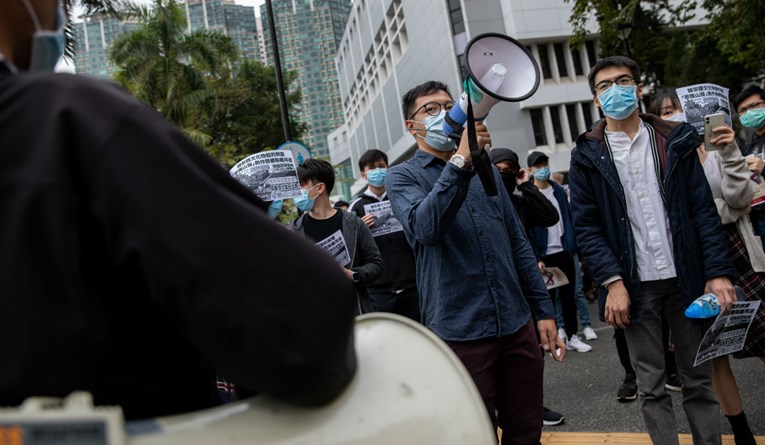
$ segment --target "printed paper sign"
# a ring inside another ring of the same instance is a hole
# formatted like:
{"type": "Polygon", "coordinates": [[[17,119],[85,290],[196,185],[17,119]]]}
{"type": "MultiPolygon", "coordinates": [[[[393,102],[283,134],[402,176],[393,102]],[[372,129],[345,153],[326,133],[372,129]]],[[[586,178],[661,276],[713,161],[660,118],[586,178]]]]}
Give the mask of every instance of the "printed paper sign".
{"type": "Polygon", "coordinates": [[[548,290],[564,286],[570,283],[566,276],[559,268],[553,267],[546,267],[545,272],[541,274],[544,281],[548,290]]]}
{"type": "Polygon", "coordinates": [[[705,83],[679,88],[676,89],[682,108],[685,113],[688,123],[694,126],[699,135],[704,135],[704,116],[714,114],[721,113],[725,113],[725,121],[728,126],[732,126],[730,107],[728,96],[729,89],[710,83],[705,83]]]}
{"type": "Polygon", "coordinates": [[[319,242],[316,245],[328,251],[343,268],[351,262],[351,258],[340,229],[330,236],[319,242]]]}
{"type": "Polygon", "coordinates": [[[368,204],[364,206],[365,213],[374,215],[375,219],[375,223],[370,229],[373,237],[384,235],[404,230],[401,224],[393,214],[390,201],[383,201],[381,202],[368,204]]]}
{"type": "Polygon", "coordinates": [[[231,176],[250,189],[260,198],[265,201],[293,198],[301,194],[297,171],[291,151],[285,150],[273,150],[258,153],[250,156],[237,163],[230,171],[231,176]]]}
{"type": "Polygon", "coordinates": [[[694,364],[696,366],[713,358],[740,351],[744,346],[747,333],[761,301],[739,301],[733,303],[733,307],[729,313],[720,313],[701,341],[694,364]]]}

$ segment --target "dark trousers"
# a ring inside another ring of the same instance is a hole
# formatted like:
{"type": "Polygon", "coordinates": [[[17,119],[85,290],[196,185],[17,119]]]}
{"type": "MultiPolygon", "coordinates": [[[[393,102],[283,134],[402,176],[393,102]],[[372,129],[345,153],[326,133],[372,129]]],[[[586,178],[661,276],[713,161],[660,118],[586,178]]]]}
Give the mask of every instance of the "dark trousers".
{"type": "MultiPolygon", "coordinates": [[[[566,334],[569,339],[578,332],[578,322],[576,305],[575,300],[575,272],[573,259],[567,252],[564,251],[543,257],[541,261],[545,263],[545,267],[557,267],[565,274],[570,283],[554,290],[560,300],[563,314],[563,321],[565,325],[566,334]]],[[[550,292],[551,297],[555,298],[555,292],[550,292]]]]}
{"type": "Polygon", "coordinates": [[[503,337],[461,342],[447,342],[470,373],[484,402],[493,426],[502,428],[502,445],[539,445],[541,436],[543,416],[542,394],[543,380],[543,360],[539,353],[539,346],[535,334],[533,322],[529,323],[513,334],[503,337]]]}
{"type": "Polygon", "coordinates": [[[394,313],[407,317],[417,322],[421,322],[419,303],[419,295],[416,287],[397,291],[377,292],[370,290],[370,296],[376,311],[394,313]]]}

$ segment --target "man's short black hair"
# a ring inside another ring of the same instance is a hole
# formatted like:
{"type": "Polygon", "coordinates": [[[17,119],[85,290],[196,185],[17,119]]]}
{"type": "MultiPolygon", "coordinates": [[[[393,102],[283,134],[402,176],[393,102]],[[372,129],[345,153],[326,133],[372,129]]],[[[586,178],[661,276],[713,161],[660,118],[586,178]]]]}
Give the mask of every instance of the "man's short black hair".
{"type": "Polygon", "coordinates": [[[765,101],[765,91],[760,87],[756,85],[751,85],[742,91],[735,97],[733,105],[735,110],[737,111],[740,104],[750,97],[754,95],[759,95],[761,100],[765,101]]]}
{"type": "Polygon", "coordinates": [[[682,110],[682,105],[675,89],[673,88],[663,88],[656,91],[651,101],[647,112],[661,117],[661,112],[662,104],[665,100],[669,100],[672,105],[677,109],[682,110]]]}
{"type": "Polygon", "coordinates": [[[402,98],[402,110],[405,120],[408,120],[415,110],[413,108],[415,103],[418,98],[424,96],[436,93],[439,91],[444,91],[452,97],[446,84],[438,81],[428,81],[413,88],[404,94],[402,98]]]}
{"type": "Polygon", "coordinates": [[[334,203],[333,208],[338,209],[343,208],[343,207],[347,209],[348,208],[350,204],[346,201],[342,200],[339,200],[334,203]]]}
{"type": "Polygon", "coordinates": [[[323,160],[310,158],[303,162],[298,168],[298,175],[301,185],[306,183],[310,180],[314,185],[318,183],[324,183],[327,191],[328,196],[332,192],[335,181],[335,174],[334,169],[330,163],[323,160]]]}
{"type": "Polygon", "coordinates": [[[358,163],[360,171],[363,171],[367,165],[375,165],[376,161],[383,160],[387,166],[388,164],[388,159],[387,154],[380,150],[374,149],[370,149],[363,153],[359,159],[358,163]]]}
{"type": "Polygon", "coordinates": [[[595,77],[598,72],[609,67],[627,67],[631,72],[631,74],[637,84],[641,83],[640,76],[640,70],[637,64],[630,58],[623,56],[610,56],[600,60],[593,66],[588,75],[589,86],[593,94],[595,94],[595,77]]]}

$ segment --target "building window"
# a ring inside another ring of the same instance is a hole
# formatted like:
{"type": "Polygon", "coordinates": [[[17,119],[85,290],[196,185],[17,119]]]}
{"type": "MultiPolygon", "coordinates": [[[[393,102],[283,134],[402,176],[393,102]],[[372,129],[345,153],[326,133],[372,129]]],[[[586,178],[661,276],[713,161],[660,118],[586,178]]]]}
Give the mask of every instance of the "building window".
{"type": "Polygon", "coordinates": [[[452,28],[453,34],[456,35],[465,32],[465,25],[460,3],[460,0],[448,0],[449,13],[451,18],[452,28]]]}
{"type": "Polygon", "coordinates": [[[541,70],[542,70],[543,78],[548,79],[552,78],[552,74],[550,66],[547,48],[547,44],[539,44],[538,47],[539,59],[541,70]]]}
{"type": "Polygon", "coordinates": [[[598,59],[597,56],[595,47],[595,43],[593,40],[589,40],[585,42],[586,50],[588,57],[590,67],[594,66],[598,59]]]}
{"type": "Polygon", "coordinates": [[[563,133],[560,118],[559,107],[553,105],[550,109],[551,121],[552,121],[554,137],[556,143],[564,143],[563,133]]]}
{"type": "Polygon", "coordinates": [[[572,142],[576,140],[580,133],[580,129],[578,127],[576,116],[576,110],[579,106],[579,104],[565,104],[566,114],[568,121],[570,132],[572,142]]]}
{"type": "Polygon", "coordinates": [[[554,43],[553,45],[557,66],[558,64],[558,70],[560,77],[567,77],[568,73],[567,67],[564,55],[564,47],[562,43],[554,43]]]}
{"type": "Polygon", "coordinates": [[[575,74],[578,76],[584,75],[584,71],[583,69],[580,51],[579,49],[570,48],[572,56],[572,60],[574,67],[575,74]]]}
{"type": "Polygon", "coordinates": [[[531,109],[530,114],[532,122],[533,129],[535,142],[536,146],[542,146],[547,145],[547,139],[545,129],[543,116],[542,109],[531,109]]]}
{"type": "Polygon", "coordinates": [[[593,104],[591,103],[585,103],[587,104],[583,104],[584,118],[586,128],[585,131],[589,129],[593,126],[592,110],[593,104]]]}

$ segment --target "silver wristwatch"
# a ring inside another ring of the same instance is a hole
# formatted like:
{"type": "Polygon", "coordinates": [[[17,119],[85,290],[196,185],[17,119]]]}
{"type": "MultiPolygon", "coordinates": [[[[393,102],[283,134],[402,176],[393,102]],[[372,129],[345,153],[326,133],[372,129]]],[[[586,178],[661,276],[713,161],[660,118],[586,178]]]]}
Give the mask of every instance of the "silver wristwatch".
{"type": "Polygon", "coordinates": [[[472,167],[470,163],[466,160],[464,156],[457,154],[456,154],[451,157],[449,162],[453,164],[457,167],[468,170],[472,167]]]}

